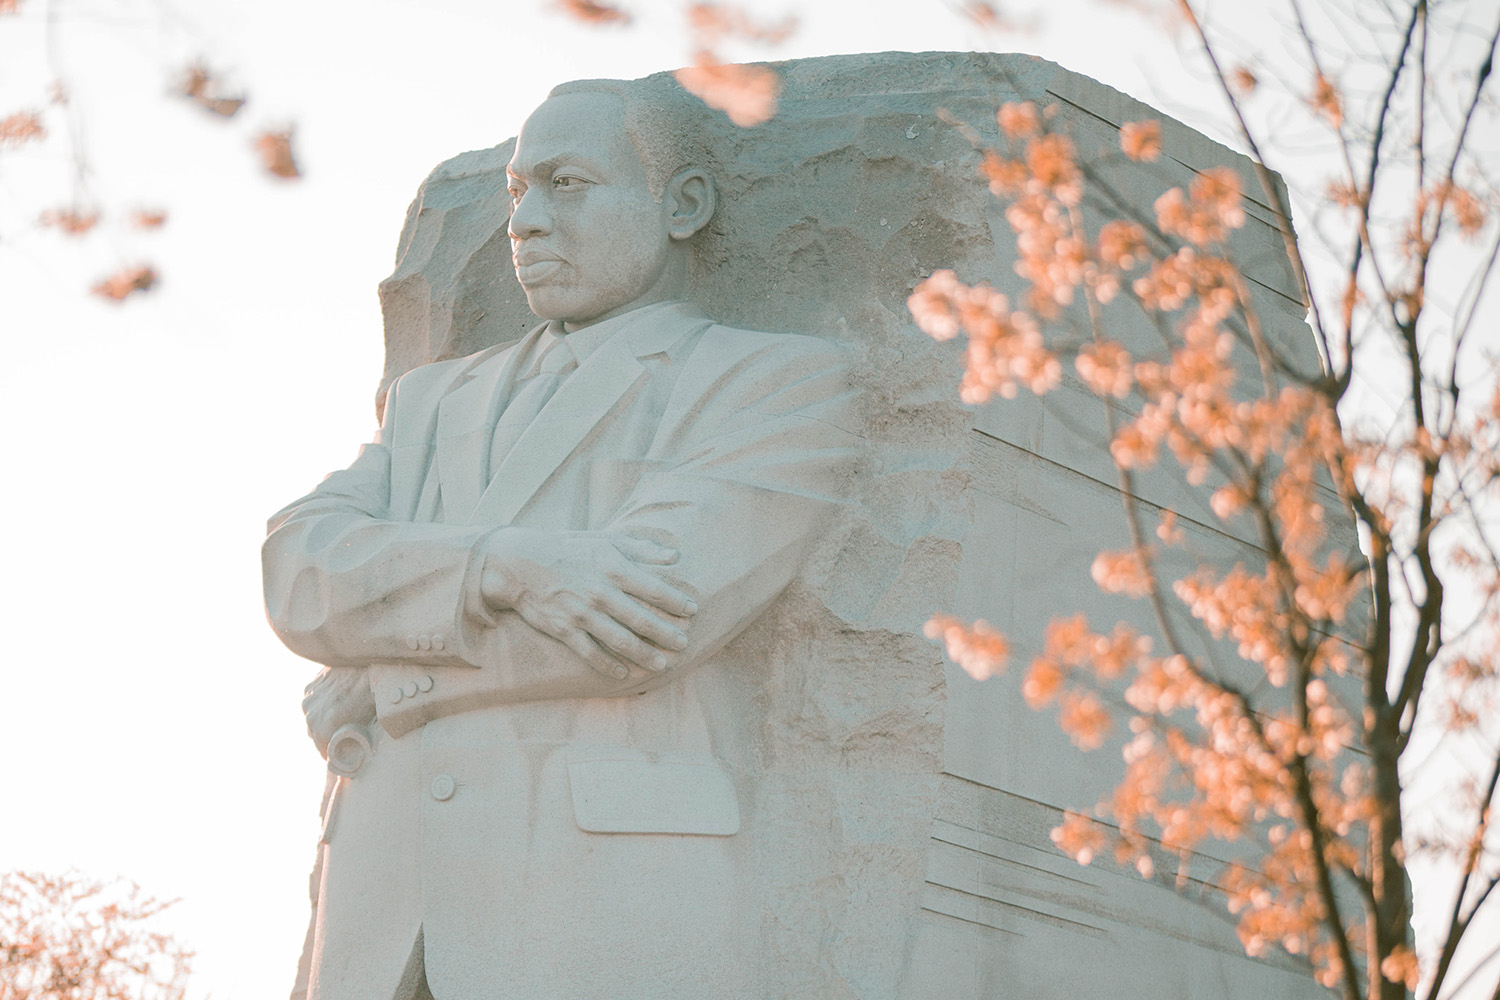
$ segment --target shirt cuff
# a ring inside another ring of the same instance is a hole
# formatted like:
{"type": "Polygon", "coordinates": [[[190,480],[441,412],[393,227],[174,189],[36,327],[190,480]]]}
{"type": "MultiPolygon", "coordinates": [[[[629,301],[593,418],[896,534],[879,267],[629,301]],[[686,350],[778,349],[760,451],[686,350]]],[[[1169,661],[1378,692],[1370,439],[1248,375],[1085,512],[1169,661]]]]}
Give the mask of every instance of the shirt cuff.
{"type": "Polygon", "coordinates": [[[503,530],[505,526],[499,526],[483,533],[471,547],[465,569],[462,585],[462,606],[464,614],[470,619],[491,627],[498,625],[498,620],[486,605],[482,595],[482,577],[484,569],[486,549],[489,538],[498,531],[503,530]]]}

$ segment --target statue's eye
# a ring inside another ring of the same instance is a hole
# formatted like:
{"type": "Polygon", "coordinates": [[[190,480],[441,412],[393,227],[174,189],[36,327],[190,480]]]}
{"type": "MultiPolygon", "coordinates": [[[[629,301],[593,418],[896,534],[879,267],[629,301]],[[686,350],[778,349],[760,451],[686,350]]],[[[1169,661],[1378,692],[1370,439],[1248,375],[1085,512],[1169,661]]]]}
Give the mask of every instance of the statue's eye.
{"type": "Polygon", "coordinates": [[[562,174],[555,176],[552,180],[553,189],[562,190],[575,189],[581,187],[585,183],[582,178],[572,175],[562,174]]]}
{"type": "Polygon", "coordinates": [[[519,201],[524,193],[524,189],[517,185],[510,185],[507,190],[510,198],[513,204],[519,201]]]}

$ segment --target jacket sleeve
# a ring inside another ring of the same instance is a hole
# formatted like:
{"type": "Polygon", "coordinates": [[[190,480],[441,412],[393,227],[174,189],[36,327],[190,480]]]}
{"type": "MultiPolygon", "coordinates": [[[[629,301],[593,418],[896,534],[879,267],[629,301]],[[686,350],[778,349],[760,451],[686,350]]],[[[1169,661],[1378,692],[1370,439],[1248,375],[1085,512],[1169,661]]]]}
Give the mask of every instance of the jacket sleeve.
{"type": "Polygon", "coordinates": [[[379,437],[363,447],[350,468],[330,475],[312,492],[271,517],[262,553],[264,592],[268,617],[280,640],[295,653],[330,666],[363,666],[382,661],[438,666],[476,666],[463,640],[474,628],[464,610],[465,587],[477,585],[479,551],[491,527],[417,523],[391,517],[391,444],[401,409],[397,395],[406,377],[392,387],[379,437]]]}
{"type": "MultiPolygon", "coordinates": [[[[688,627],[689,645],[675,660],[678,672],[701,663],[758,617],[801,570],[810,547],[854,490],[863,456],[863,442],[854,429],[857,398],[850,385],[844,351],[811,337],[774,339],[749,354],[729,372],[690,378],[690,385],[712,384],[712,392],[686,394],[667,414],[652,451],[673,458],[656,462],[615,518],[611,527],[623,534],[647,537],[678,550],[681,558],[669,570],[673,582],[695,599],[701,609],[688,627]]],[[[742,331],[726,331],[734,337],[755,337],[742,331]]]]}
{"type": "Polygon", "coordinates": [[[837,347],[812,338],[717,330],[739,337],[735,362],[725,371],[722,351],[694,351],[678,379],[647,456],[638,485],[604,523],[605,530],[654,540],[678,549],[680,560],[669,569],[668,580],[694,598],[700,610],[684,625],[690,642],[661,675],[635,669],[621,681],[600,675],[559,642],[532,629],[513,612],[500,612],[493,627],[471,636],[477,671],[424,670],[410,666],[378,666],[371,678],[382,725],[396,736],[443,715],[494,704],[555,698],[617,696],[648,691],[700,666],[755,619],[800,571],[807,550],[853,489],[863,452],[854,428],[855,395],[849,386],[845,356],[837,347]]]}

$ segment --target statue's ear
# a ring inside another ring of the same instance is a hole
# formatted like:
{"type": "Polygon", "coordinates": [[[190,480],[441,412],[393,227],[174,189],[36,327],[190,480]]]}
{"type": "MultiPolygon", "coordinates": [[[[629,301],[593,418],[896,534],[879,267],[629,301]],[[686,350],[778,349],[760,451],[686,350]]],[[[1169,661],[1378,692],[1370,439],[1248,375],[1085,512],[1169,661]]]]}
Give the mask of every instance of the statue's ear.
{"type": "Polygon", "coordinates": [[[716,208],[716,191],[711,177],[702,169],[690,168],[678,173],[668,181],[665,193],[665,200],[670,211],[667,231],[673,240],[686,240],[707,225],[716,208]]]}

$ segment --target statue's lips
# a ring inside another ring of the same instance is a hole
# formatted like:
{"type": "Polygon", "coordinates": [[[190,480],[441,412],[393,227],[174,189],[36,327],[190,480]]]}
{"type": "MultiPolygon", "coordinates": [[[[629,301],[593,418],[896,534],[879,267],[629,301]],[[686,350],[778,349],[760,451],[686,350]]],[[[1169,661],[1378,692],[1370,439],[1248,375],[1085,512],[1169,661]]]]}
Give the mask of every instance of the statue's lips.
{"type": "Polygon", "coordinates": [[[546,279],[551,276],[562,267],[563,262],[557,258],[547,257],[535,257],[529,258],[523,257],[516,260],[516,274],[519,282],[524,285],[537,283],[546,279]]]}

